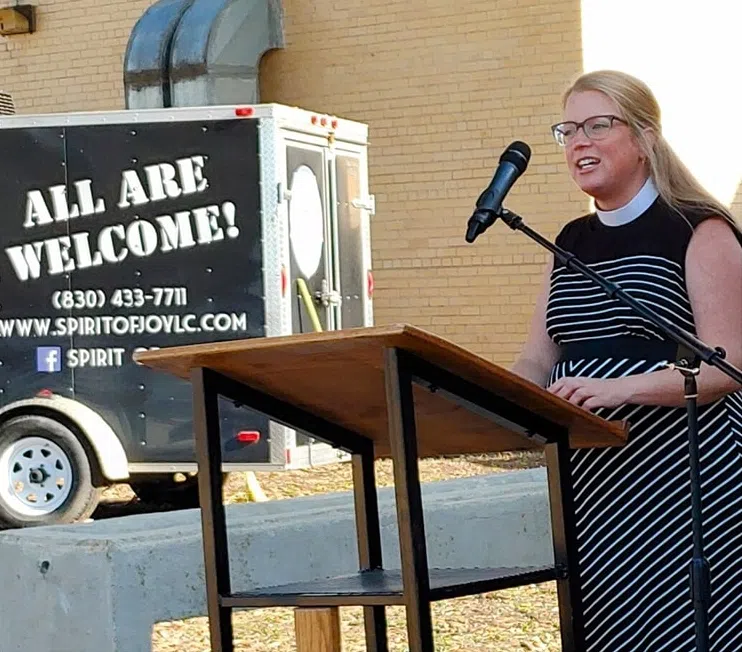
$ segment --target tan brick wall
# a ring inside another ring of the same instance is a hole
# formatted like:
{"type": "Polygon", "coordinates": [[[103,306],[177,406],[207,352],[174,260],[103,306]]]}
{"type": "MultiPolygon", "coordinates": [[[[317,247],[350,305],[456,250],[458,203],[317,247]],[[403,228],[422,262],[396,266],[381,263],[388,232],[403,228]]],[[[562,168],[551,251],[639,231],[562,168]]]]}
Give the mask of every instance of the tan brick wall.
{"type": "Polygon", "coordinates": [[[561,153],[551,139],[548,128],[558,115],[560,94],[568,80],[581,71],[580,1],[558,0],[545,4],[537,0],[469,0],[461,4],[445,0],[347,0],[341,4],[333,0],[285,0],[287,49],[268,53],[260,70],[263,100],[295,104],[369,122],[371,139],[370,178],[378,204],[372,232],[376,287],[376,323],[404,321],[428,328],[505,365],[515,357],[525,336],[547,252],[499,222],[470,246],[464,242],[466,223],[478,194],[488,185],[502,150],[515,139],[526,141],[533,149],[531,164],[510,194],[506,204],[546,237],[552,238],[562,222],[586,209],[587,204],[568,179],[561,153]]]}
{"type": "MultiPolygon", "coordinates": [[[[549,138],[548,127],[558,114],[559,94],[569,79],[581,69],[580,0],[555,0],[546,5],[538,0],[468,0],[462,4],[444,0],[344,0],[284,0],[287,48],[266,55],[261,70],[261,99],[295,105],[369,122],[371,139],[370,176],[378,207],[372,228],[377,323],[405,321],[430,329],[499,362],[510,363],[524,339],[546,252],[525,237],[498,223],[472,245],[464,243],[465,228],[475,200],[491,178],[502,150],[514,139],[524,140],[534,149],[530,167],[510,194],[507,205],[524,216],[529,224],[551,239],[564,220],[584,210],[586,203],[567,178],[560,152],[549,138]]],[[[37,34],[0,39],[0,86],[13,93],[19,113],[124,108],[122,62],[131,28],[150,0],[40,0],[37,34]]]]}
{"type": "MultiPolygon", "coordinates": [[[[120,109],[124,107],[123,58],[131,28],[147,7],[151,4],[150,0],[39,0],[33,3],[37,6],[37,31],[29,35],[17,35],[0,39],[0,87],[13,95],[19,113],[60,112],[82,110],[120,109]]],[[[0,7],[12,4],[6,0],[0,0],[0,7]]]]}

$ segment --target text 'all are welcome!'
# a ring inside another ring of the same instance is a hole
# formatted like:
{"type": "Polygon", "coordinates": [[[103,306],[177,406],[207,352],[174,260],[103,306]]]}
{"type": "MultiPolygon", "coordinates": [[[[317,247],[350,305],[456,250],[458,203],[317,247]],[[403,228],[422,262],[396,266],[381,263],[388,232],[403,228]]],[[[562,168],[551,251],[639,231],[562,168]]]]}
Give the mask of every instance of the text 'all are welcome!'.
{"type": "MultiPolygon", "coordinates": [[[[7,247],[6,253],[19,280],[26,281],[46,275],[52,276],[82,269],[121,262],[131,255],[140,258],[213,243],[227,238],[234,239],[240,234],[236,221],[236,209],[233,201],[218,203],[157,216],[149,220],[136,217],[130,221],[104,226],[95,237],[83,226],[82,230],[62,236],[40,239],[7,247]]],[[[210,186],[205,173],[206,156],[196,155],[169,162],[158,163],[144,167],[142,174],[133,169],[122,170],[117,209],[122,210],[201,193],[210,186]]],[[[27,192],[23,228],[34,231],[52,224],[93,217],[108,211],[104,198],[96,197],[91,178],[73,181],[70,188],[75,200],[68,195],[66,185],[54,185],[45,190],[33,189],[27,192]]]]}

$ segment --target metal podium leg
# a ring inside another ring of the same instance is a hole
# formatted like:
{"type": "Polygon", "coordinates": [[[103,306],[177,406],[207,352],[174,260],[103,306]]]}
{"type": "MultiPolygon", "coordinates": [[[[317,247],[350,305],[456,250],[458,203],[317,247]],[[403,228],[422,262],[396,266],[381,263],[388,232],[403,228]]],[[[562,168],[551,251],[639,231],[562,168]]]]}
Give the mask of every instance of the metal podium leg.
{"type": "Polygon", "coordinates": [[[233,652],[234,648],[231,609],[221,606],[220,596],[231,594],[227,534],[224,507],[222,497],[222,457],[218,407],[217,379],[211,371],[201,368],[194,368],[191,375],[194,409],[194,428],[198,473],[198,481],[204,553],[205,577],[211,646],[211,652],[233,652]]]}
{"type": "MultiPolygon", "coordinates": [[[[375,481],[373,444],[370,444],[364,452],[352,456],[356,522],[360,566],[362,570],[382,569],[382,549],[377,490],[375,481]]],[[[387,629],[385,606],[364,607],[364,618],[366,638],[366,649],[371,652],[388,652],[387,629]]]]}
{"type": "Polygon", "coordinates": [[[431,607],[429,574],[418,464],[415,419],[411,371],[404,362],[404,356],[396,349],[388,347],[385,351],[385,381],[390,443],[393,458],[396,504],[398,517],[403,586],[406,606],[409,652],[434,652],[431,607]]]}
{"type": "Polygon", "coordinates": [[[545,450],[547,462],[555,564],[558,572],[557,586],[562,640],[562,648],[564,652],[581,652],[584,648],[584,619],[582,611],[574,501],[574,493],[570,470],[570,450],[568,446],[568,438],[566,433],[559,442],[546,445],[545,450]]]}

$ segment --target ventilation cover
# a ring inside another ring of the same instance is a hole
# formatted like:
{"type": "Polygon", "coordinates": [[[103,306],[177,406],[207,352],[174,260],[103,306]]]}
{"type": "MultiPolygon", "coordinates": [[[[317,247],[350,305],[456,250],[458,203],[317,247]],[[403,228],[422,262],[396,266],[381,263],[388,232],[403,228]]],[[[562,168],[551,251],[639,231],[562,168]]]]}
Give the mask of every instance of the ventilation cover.
{"type": "Polygon", "coordinates": [[[284,47],[282,0],[158,0],[142,16],[133,28],[125,56],[124,75],[127,108],[136,109],[178,106],[196,106],[259,102],[259,67],[262,56],[269,50],[284,47]]]}
{"type": "Polygon", "coordinates": [[[0,90],[0,115],[11,115],[15,114],[15,109],[13,100],[12,96],[8,93],[0,90]]]}

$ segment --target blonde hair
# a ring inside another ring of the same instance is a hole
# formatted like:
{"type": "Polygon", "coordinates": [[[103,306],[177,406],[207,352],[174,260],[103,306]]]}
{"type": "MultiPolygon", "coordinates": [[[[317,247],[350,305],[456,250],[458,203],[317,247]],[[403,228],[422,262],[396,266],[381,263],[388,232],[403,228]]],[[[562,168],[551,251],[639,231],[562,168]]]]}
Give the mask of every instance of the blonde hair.
{"type": "Polygon", "coordinates": [[[661,110],[654,94],[644,82],[626,73],[610,70],[599,70],[581,75],[563,92],[563,108],[571,94],[586,91],[600,91],[615,102],[619,109],[621,118],[626,121],[647,156],[651,176],[659,194],[666,204],[681,214],[684,208],[725,217],[737,231],[741,230],[730,210],[706,191],[673,150],[662,134],[661,123],[661,110]]]}

